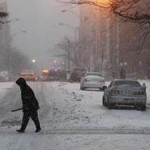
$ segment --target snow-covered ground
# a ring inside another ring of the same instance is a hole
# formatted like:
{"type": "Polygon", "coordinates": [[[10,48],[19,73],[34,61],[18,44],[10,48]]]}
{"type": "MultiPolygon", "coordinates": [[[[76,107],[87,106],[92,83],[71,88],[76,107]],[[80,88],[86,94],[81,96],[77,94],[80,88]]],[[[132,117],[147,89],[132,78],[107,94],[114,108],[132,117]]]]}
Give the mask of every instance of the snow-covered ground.
{"type": "Polygon", "coordinates": [[[38,133],[34,133],[35,128],[33,123],[31,120],[24,134],[18,134],[15,130],[20,128],[22,113],[21,111],[16,112],[12,113],[10,109],[19,108],[21,105],[20,94],[20,90],[18,86],[11,82],[7,83],[0,83],[0,150],[47,150],[108,150],[112,149],[119,150],[133,149],[138,150],[149,150],[150,148],[150,86],[150,81],[140,81],[141,83],[146,82],[147,88],[147,94],[148,98],[147,105],[148,107],[146,111],[140,111],[132,109],[117,109],[109,110],[102,106],[102,98],[103,92],[98,91],[94,90],[81,91],[79,87],[79,83],[55,82],[29,82],[29,84],[34,90],[41,107],[39,111],[39,116],[41,123],[42,128],[42,132],[38,133]]]}

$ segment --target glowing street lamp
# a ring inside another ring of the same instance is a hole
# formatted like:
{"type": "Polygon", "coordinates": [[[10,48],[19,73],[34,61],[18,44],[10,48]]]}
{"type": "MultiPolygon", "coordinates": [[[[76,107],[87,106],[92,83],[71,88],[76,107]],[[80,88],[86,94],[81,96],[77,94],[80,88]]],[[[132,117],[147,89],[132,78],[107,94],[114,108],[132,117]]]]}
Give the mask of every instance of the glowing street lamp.
{"type": "Polygon", "coordinates": [[[37,61],[34,59],[32,59],[32,63],[35,63],[37,61]]]}

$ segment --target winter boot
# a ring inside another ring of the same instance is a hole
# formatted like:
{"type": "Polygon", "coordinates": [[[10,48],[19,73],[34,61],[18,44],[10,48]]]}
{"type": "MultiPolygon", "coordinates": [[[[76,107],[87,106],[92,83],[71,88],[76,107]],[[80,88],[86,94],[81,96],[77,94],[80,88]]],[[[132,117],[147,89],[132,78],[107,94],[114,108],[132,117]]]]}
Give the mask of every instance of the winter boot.
{"type": "Polygon", "coordinates": [[[40,132],[41,130],[41,128],[38,128],[34,131],[36,132],[40,132]]]}
{"type": "Polygon", "coordinates": [[[19,133],[24,133],[25,131],[21,129],[17,130],[15,130],[19,133]]]}

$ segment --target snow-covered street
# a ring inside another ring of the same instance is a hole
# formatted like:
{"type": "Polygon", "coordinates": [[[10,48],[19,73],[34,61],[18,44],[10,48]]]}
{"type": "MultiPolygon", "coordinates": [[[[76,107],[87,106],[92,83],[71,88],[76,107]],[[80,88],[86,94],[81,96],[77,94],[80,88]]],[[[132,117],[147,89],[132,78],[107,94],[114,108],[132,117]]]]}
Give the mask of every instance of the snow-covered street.
{"type": "Polygon", "coordinates": [[[132,109],[114,109],[110,110],[102,106],[102,98],[103,92],[95,90],[80,91],[79,83],[57,82],[28,82],[35,92],[40,105],[39,116],[42,128],[42,131],[39,133],[34,133],[35,128],[33,123],[31,119],[24,134],[18,134],[15,130],[20,128],[20,126],[22,115],[22,111],[14,112],[10,110],[21,107],[20,90],[18,86],[10,82],[0,83],[0,150],[30,150],[34,149],[41,150],[95,150],[99,149],[104,150],[114,149],[123,150],[129,149],[144,150],[149,150],[150,145],[149,141],[150,137],[150,81],[146,81],[148,98],[146,111],[140,111],[132,109]]]}

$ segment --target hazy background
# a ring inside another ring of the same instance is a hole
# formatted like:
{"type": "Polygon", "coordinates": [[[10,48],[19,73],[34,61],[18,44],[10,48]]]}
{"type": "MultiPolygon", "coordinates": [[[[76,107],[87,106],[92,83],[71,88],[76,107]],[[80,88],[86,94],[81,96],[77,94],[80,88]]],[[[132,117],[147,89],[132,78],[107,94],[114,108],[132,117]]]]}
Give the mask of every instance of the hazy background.
{"type": "Polygon", "coordinates": [[[41,67],[45,68],[49,66],[50,59],[52,59],[54,51],[55,51],[55,44],[60,41],[63,37],[67,36],[74,37],[74,28],[79,25],[78,24],[78,18],[72,11],[78,14],[78,8],[72,9],[71,10],[71,6],[67,6],[63,4],[58,3],[56,0],[7,0],[8,9],[9,15],[9,20],[11,20],[10,27],[12,38],[12,44],[15,48],[16,47],[26,54],[30,57],[32,62],[32,58],[36,59],[38,65],[43,66],[41,67]],[[68,12],[62,12],[62,10],[68,10],[68,12]],[[64,25],[59,25],[62,24],[64,25]]]}

